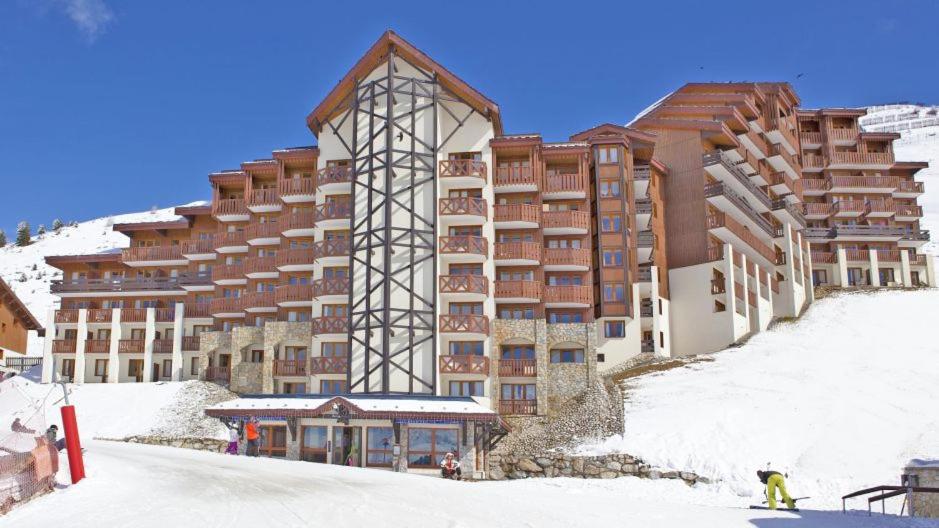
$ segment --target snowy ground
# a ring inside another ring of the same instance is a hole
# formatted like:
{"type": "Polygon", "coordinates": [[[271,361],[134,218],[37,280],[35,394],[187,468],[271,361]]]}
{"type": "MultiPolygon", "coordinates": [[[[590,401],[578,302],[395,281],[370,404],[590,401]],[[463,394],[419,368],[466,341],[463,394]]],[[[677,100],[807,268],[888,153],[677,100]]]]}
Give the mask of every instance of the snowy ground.
{"type": "MultiPolygon", "coordinates": [[[[34,236],[32,245],[19,247],[12,244],[16,233],[7,233],[8,245],[0,249],[0,278],[7,282],[41,324],[45,325],[48,311],[57,300],[51,293],[49,284],[52,279],[61,278],[59,270],[45,264],[44,257],[52,255],[67,255],[97,253],[114,250],[129,246],[129,239],[121,233],[112,231],[111,226],[116,223],[133,223],[174,220],[179,218],[172,207],[163,209],[104,217],[80,223],[72,227],[64,227],[57,232],[50,231],[41,236],[34,236]]],[[[41,339],[31,332],[29,347],[29,355],[42,355],[41,339]]],[[[188,205],[198,205],[205,202],[194,202],[188,205]]],[[[32,226],[34,234],[39,226],[32,226]]]]}
{"type": "MultiPolygon", "coordinates": [[[[800,321],[755,336],[746,345],[714,354],[713,360],[633,380],[627,393],[625,434],[582,449],[586,452],[624,452],[639,456],[654,466],[691,471],[717,480],[714,491],[748,501],[745,496],[761,492],[754,473],[771,461],[775,469],[789,472],[789,490],[798,496],[810,495],[812,508],[841,509],[840,496],[871,485],[898,484],[902,466],[912,458],[939,458],[939,344],[936,339],[936,315],[939,311],[939,290],[840,295],[817,302],[800,321]]],[[[889,504],[896,509],[899,498],[889,504]]]]}
{"type": "Polygon", "coordinates": [[[938,527],[939,521],[875,516],[857,513],[803,511],[799,513],[759,511],[709,504],[706,495],[692,493],[683,483],[624,478],[611,481],[589,481],[577,479],[547,479],[518,482],[464,483],[377,470],[266,459],[256,459],[162,447],[104,442],[90,443],[85,462],[87,478],[79,484],[36,499],[0,519],[0,527],[33,527],[60,526],[97,528],[102,526],[173,527],[285,526],[384,527],[527,527],[550,528],[621,526],[676,528],[787,528],[938,527]]]}

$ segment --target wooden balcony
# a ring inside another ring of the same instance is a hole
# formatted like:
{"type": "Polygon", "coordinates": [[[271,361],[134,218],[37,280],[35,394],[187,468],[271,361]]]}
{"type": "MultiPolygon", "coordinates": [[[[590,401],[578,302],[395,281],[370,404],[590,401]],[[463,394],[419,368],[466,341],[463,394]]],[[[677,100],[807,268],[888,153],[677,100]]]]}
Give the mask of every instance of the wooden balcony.
{"type": "Polygon", "coordinates": [[[439,331],[442,333],[467,333],[489,335],[489,320],[487,316],[483,315],[464,315],[444,314],[439,316],[439,331]]]}
{"type": "Polygon", "coordinates": [[[441,275],[439,278],[439,290],[441,294],[478,294],[484,296],[488,295],[489,285],[488,278],[480,275],[441,275]]]}
{"type": "Polygon", "coordinates": [[[519,190],[536,191],[538,186],[532,167],[498,167],[495,172],[494,183],[496,188],[503,187],[518,188],[519,190]]]}
{"type": "Polygon", "coordinates": [[[790,177],[789,174],[783,171],[780,171],[770,174],[769,181],[770,188],[778,195],[784,195],[793,192],[797,187],[796,180],[790,177]]]}
{"type": "Polygon", "coordinates": [[[218,297],[212,299],[210,302],[210,310],[213,316],[218,316],[222,314],[239,314],[244,311],[244,297],[218,297]]]}
{"type": "Polygon", "coordinates": [[[895,205],[894,208],[895,215],[897,220],[914,220],[923,217],[923,210],[922,206],[914,205],[895,205]]]}
{"type": "Polygon", "coordinates": [[[340,295],[344,296],[348,295],[350,287],[350,281],[348,277],[340,277],[338,278],[324,278],[318,279],[313,282],[313,297],[319,297],[335,295],[340,295]]]}
{"type": "Polygon", "coordinates": [[[184,310],[184,317],[189,318],[206,318],[211,317],[210,302],[197,302],[195,303],[186,303],[184,310]]]}
{"type": "Polygon", "coordinates": [[[505,415],[537,415],[537,400],[499,400],[499,413],[505,415]]]}
{"type": "Polygon", "coordinates": [[[299,248],[283,249],[279,250],[275,258],[276,267],[286,271],[293,270],[301,271],[304,270],[312,270],[313,265],[315,258],[315,251],[313,247],[307,248],[299,248]]]}
{"type": "Polygon", "coordinates": [[[302,211],[287,213],[281,215],[277,224],[275,224],[280,226],[281,234],[288,236],[312,236],[316,220],[316,213],[312,210],[302,211]]]}
{"type": "Polygon", "coordinates": [[[345,374],[348,370],[348,357],[344,356],[318,356],[310,358],[310,374],[345,374]]]}
{"type": "Polygon", "coordinates": [[[545,234],[585,234],[589,232],[590,226],[590,216],[589,212],[583,211],[548,211],[542,213],[542,227],[545,234]]]}
{"type": "Polygon", "coordinates": [[[312,332],[314,335],[329,334],[348,334],[348,318],[344,316],[323,316],[312,319],[312,332]]]}
{"type": "Polygon", "coordinates": [[[845,254],[846,261],[851,262],[868,262],[870,259],[870,255],[868,250],[846,249],[845,254]]]}
{"type": "Polygon", "coordinates": [[[253,223],[248,225],[245,229],[245,239],[250,243],[258,244],[266,240],[276,243],[281,236],[282,228],[277,222],[267,222],[263,223],[253,223]]]}
{"type": "Polygon", "coordinates": [[[801,141],[803,145],[821,145],[823,142],[822,137],[822,133],[819,131],[801,131],[800,134],[801,141]]]}
{"type": "Polygon", "coordinates": [[[837,257],[835,253],[831,252],[815,251],[811,251],[811,259],[814,264],[835,264],[837,261],[837,257]]]}
{"type": "Polygon", "coordinates": [[[867,204],[861,200],[845,200],[832,204],[832,212],[834,216],[843,217],[855,217],[863,215],[867,209],[867,204]]]}
{"type": "Polygon", "coordinates": [[[775,251],[768,246],[746,228],[735,220],[724,213],[720,212],[707,216],[707,227],[709,230],[718,229],[726,229],[729,233],[752,249],[755,253],[764,258],[770,263],[776,263],[776,258],[775,251]]]}
{"type": "Polygon", "coordinates": [[[87,309],[87,323],[91,324],[100,323],[111,323],[114,309],[108,308],[106,309],[87,309]]]}
{"type": "Polygon", "coordinates": [[[313,299],[313,284],[289,284],[276,287],[275,292],[275,300],[278,305],[287,306],[307,306],[312,305],[313,299]]]}
{"type": "Polygon", "coordinates": [[[897,188],[899,181],[898,177],[886,176],[830,176],[828,179],[828,191],[833,192],[863,192],[863,190],[868,190],[872,192],[890,192],[897,188]]]}
{"type": "Polygon", "coordinates": [[[923,182],[902,180],[898,184],[895,194],[914,195],[918,195],[924,193],[924,186],[923,182]]]}
{"type": "Polygon", "coordinates": [[[562,173],[560,174],[549,174],[545,176],[545,185],[542,193],[549,195],[561,195],[572,198],[579,198],[586,195],[588,178],[585,174],[575,173],[562,173]]]}
{"type": "Polygon", "coordinates": [[[500,377],[535,377],[537,374],[537,362],[535,358],[529,359],[499,359],[498,368],[500,377]]]}
{"type": "Polygon", "coordinates": [[[499,265],[537,265],[541,260],[541,254],[542,246],[537,242],[496,242],[494,250],[494,258],[499,265]]]}
{"type": "Polygon", "coordinates": [[[874,166],[886,168],[894,163],[894,157],[892,153],[885,152],[881,153],[842,152],[835,151],[830,156],[830,165],[835,166],[874,166]]]}
{"type": "Polygon", "coordinates": [[[85,353],[109,353],[110,349],[110,339],[91,339],[85,341],[85,353]]]}
{"type": "Polygon", "coordinates": [[[175,319],[175,308],[157,308],[154,310],[156,322],[173,322],[175,319]]]}
{"type": "Polygon", "coordinates": [[[245,275],[252,278],[272,278],[277,276],[278,272],[276,268],[277,256],[254,256],[245,258],[243,262],[243,270],[245,275]]]}
{"type": "Polygon", "coordinates": [[[215,236],[214,245],[215,250],[222,250],[225,248],[238,248],[247,246],[246,232],[243,230],[237,230],[239,231],[223,232],[219,233],[215,236]]]}
{"type": "Polygon", "coordinates": [[[54,318],[56,324],[69,323],[77,323],[79,316],[79,309],[60,309],[55,311],[55,320],[54,318]]]}
{"type": "Polygon", "coordinates": [[[590,250],[585,248],[544,248],[543,263],[546,269],[557,270],[585,270],[590,268],[591,264],[591,257],[590,250]]]}
{"type": "Polygon", "coordinates": [[[494,220],[497,228],[533,228],[538,227],[541,215],[541,209],[536,205],[518,203],[520,204],[498,204],[494,206],[494,220]]]}
{"type": "Polygon", "coordinates": [[[487,166],[485,162],[473,160],[443,160],[439,162],[439,172],[438,176],[442,179],[455,178],[476,178],[485,182],[487,179],[487,166]]]}
{"type": "Polygon", "coordinates": [[[651,176],[651,168],[647,165],[634,165],[633,170],[633,176],[634,180],[649,180],[651,176]]]}
{"type": "Polygon", "coordinates": [[[350,245],[348,240],[344,239],[334,239],[316,242],[314,246],[316,259],[335,257],[348,257],[350,253],[350,245]]]}
{"type": "Polygon", "coordinates": [[[439,239],[439,253],[442,255],[461,255],[480,256],[484,259],[488,254],[488,239],[476,236],[441,236],[439,239]]]}
{"type": "Polygon", "coordinates": [[[351,203],[344,201],[342,202],[329,202],[318,205],[315,210],[315,223],[320,224],[336,221],[347,220],[351,219],[351,203]]]}
{"type": "Polygon", "coordinates": [[[277,188],[265,188],[261,189],[253,189],[250,193],[247,203],[247,208],[255,212],[263,212],[267,211],[280,210],[281,206],[280,194],[277,188]]]}
{"type": "Polygon", "coordinates": [[[211,238],[182,241],[180,245],[182,254],[185,256],[194,255],[202,255],[214,253],[215,246],[214,239],[214,234],[211,238]]]}
{"type": "Polygon", "coordinates": [[[827,133],[830,142],[856,142],[860,133],[857,128],[828,128],[827,133]]]}
{"type": "Polygon", "coordinates": [[[272,367],[274,377],[275,376],[304,376],[308,375],[308,363],[306,359],[298,360],[274,359],[272,367]]]}
{"type": "Polygon", "coordinates": [[[247,219],[249,213],[244,199],[240,198],[222,198],[214,201],[212,205],[212,215],[221,220],[247,219]]]}
{"type": "Polygon", "coordinates": [[[212,381],[218,383],[229,383],[231,376],[230,366],[218,367],[220,366],[210,366],[206,368],[204,376],[204,381],[212,381]]]}
{"type": "Polygon", "coordinates": [[[439,360],[440,374],[477,374],[485,376],[489,375],[490,362],[489,358],[481,355],[440,355],[439,360]]]}
{"type": "Polygon", "coordinates": [[[824,219],[831,215],[831,204],[827,203],[804,203],[804,212],[805,216],[814,219],[824,219]]]}
{"type": "Polygon", "coordinates": [[[486,200],[481,198],[460,197],[454,198],[440,198],[438,201],[438,213],[442,216],[475,216],[485,218],[488,213],[486,200]]]}
{"type": "Polygon", "coordinates": [[[52,343],[52,353],[75,353],[77,344],[77,341],[74,339],[55,339],[52,343]]]}
{"type": "Polygon", "coordinates": [[[180,263],[185,264],[185,258],[183,255],[181,245],[169,246],[135,247],[122,249],[122,261],[127,264],[146,262],[149,263],[160,263],[164,262],[171,263],[180,263]]]}
{"type": "Polygon", "coordinates": [[[540,302],[543,295],[543,283],[540,281],[518,280],[513,280],[505,281],[497,280],[495,283],[495,299],[510,300],[513,302],[540,302]]]}
{"type": "Polygon", "coordinates": [[[306,178],[289,178],[281,179],[278,183],[278,190],[281,197],[285,202],[305,201],[307,200],[297,200],[297,198],[304,197],[313,197],[315,193],[316,181],[311,177],[306,178]]]}
{"type": "Polygon", "coordinates": [[[875,251],[879,262],[893,262],[897,263],[901,262],[901,250],[891,250],[879,249],[875,251]]]}
{"type": "Polygon", "coordinates": [[[125,278],[117,276],[106,279],[94,278],[71,280],[51,280],[51,293],[114,292],[135,292],[164,291],[180,290],[183,284],[182,277],[125,278]]]}
{"type": "Polygon", "coordinates": [[[275,300],[275,292],[271,291],[258,292],[257,290],[252,292],[247,292],[243,298],[243,306],[246,311],[272,311],[276,310],[277,304],[275,300]]]}
{"type": "Polygon", "coordinates": [[[316,182],[318,187],[323,187],[335,184],[351,184],[353,175],[351,166],[333,166],[323,168],[317,171],[316,182]]]}
{"type": "Polygon", "coordinates": [[[145,340],[141,339],[120,339],[118,345],[118,353],[143,353],[145,346],[145,340]]]}
{"type": "Polygon", "coordinates": [[[201,336],[184,336],[182,339],[182,351],[196,351],[200,350],[201,336]]]}
{"type": "Polygon", "coordinates": [[[173,352],[173,339],[162,338],[160,339],[155,339],[153,342],[153,353],[158,354],[169,354],[173,352]]]}
{"type": "Polygon", "coordinates": [[[823,169],[825,166],[824,157],[821,155],[810,153],[802,153],[803,166],[804,170],[808,171],[819,170],[823,169]]]}
{"type": "Polygon", "coordinates": [[[544,288],[544,302],[549,305],[576,307],[586,307],[592,304],[591,286],[581,285],[553,285],[547,284],[544,288]]]}
{"type": "Polygon", "coordinates": [[[896,213],[897,207],[892,199],[873,199],[867,201],[864,213],[866,217],[881,217],[886,218],[891,217],[896,213]]]}
{"type": "Polygon", "coordinates": [[[246,278],[244,264],[242,263],[237,263],[235,264],[225,264],[217,265],[212,268],[212,280],[217,283],[224,282],[230,283],[239,282],[244,282],[246,278]]]}

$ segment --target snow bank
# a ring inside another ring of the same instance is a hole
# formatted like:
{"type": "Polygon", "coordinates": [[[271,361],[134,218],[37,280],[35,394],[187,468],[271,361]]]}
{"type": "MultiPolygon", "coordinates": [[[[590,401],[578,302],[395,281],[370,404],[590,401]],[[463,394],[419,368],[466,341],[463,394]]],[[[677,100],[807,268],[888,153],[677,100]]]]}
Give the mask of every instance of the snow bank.
{"type": "Polygon", "coordinates": [[[790,473],[790,490],[796,494],[813,496],[812,507],[840,508],[841,495],[872,485],[898,483],[901,470],[911,458],[935,458],[939,453],[939,347],[936,340],[936,315],[939,311],[939,290],[842,295],[818,301],[801,320],[757,335],[744,346],[715,354],[713,362],[692,363],[687,367],[634,379],[626,395],[625,434],[580,449],[585,453],[627,452],[661,468],[688,470],[721,481],[718,486],[743,497],[760,491],[754,475],[770,461],[775,469],[790,473]]]}

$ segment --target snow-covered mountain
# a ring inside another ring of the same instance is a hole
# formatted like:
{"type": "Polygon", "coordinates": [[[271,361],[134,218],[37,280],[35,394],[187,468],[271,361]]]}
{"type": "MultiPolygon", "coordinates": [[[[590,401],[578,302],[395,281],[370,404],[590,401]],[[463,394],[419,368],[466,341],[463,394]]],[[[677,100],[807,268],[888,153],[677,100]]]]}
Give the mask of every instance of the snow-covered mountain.
{"type": "Polygon", "coordinates": [[[930,253],[939,253],[939,245],[936,240],[939,235],[939,106],[929,106],[910,104],[893,104],[868,107],[868,115],[861,118],[860,123],[864,130],[882,132],[898,132],[902,137],[894,142],[896,160],[902,161],[926,161],[930,163],[930,167],[918,173],[917,178],[925,183],[925,194],[919,198],[918,203],[924,207],[924,216],[921,222],[923,228],[931,231],[933,240],[923,248],[930,253]]]}
{"type": "MultiPolygon", "coordinates": [[[[41,236],[33,236],[33,243],[25,248],[12,244],[15,234],[8,234],[8,239],[11,243],[0,249],[0,277],[9,284],[18,297],[24,302],[41,324],[45,324],[48,311],[57,299],[50,293],[50,281],[61,277],[60,271],[46,264],[44,260],[45,256],[97,253],[116,250],[128,246],[129,240],[124,234],[112,231],[111,226],[116,223],[130,223],[175,220],[179,218],[174,212],[174,207],[143,212],[116,215],[99,218],[63,227],[58,232],[50,231],[41,236]]],[[[29,355],[41,355],[41,339],[31,334],[29,345],[29,355]]],[[[196,202],[189,205],[199,205],[205,202],[196,202]]]]}

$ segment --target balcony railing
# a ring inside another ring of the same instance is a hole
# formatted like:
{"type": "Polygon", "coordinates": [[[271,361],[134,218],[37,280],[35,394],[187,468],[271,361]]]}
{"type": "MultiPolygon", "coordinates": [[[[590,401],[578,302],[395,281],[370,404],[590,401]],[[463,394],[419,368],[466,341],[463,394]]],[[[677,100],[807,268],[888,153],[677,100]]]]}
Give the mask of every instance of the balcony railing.
{"type": "Polygon", "coordinates": [[[187,318],[202,318],[211,317],[210,302],[198,302],[196,303],[185,304],[184,315],[187,318]]]}
{"type": "Polygon", "coordinates": [[[200,348],[201,336],[183,336],[182,341],[182,350],[187,351],[198,351],[200,348]]]}
{"type": "Polygon", "coordinates": [[[110,349],[110,339],[91,339],[85,341],[85,353],[109,353],[110,349]]]}
{"type": "Polygon", "coordinates": [[[776,253],[752,233],[732,218],[721,212],[712,214],[707,217],[707,225],[708,229],[725,228],[748,245],[767,260],[771,262],[776,262],[776,253]]]}
{"type": "Polygon", "coordinates": [[[865,262],[870,259],[870,255],[868,250],[846,249],[845,252],[846,260],[850,262],[855,262],[860,261],[865,262]]]}
{"type": "Polygon", "coordinates": [[[591,288],[585,285],[551,285],[545,285],[544,301],[547,303],[563,303],[584,304],[588,305],[592,303],[591,288]]]}
{"type": "Polygon", "coordinates": [[[248,210],[244,199],[240,198],[230,198],[226,199],[220,199],[213,202],[213,215],[219,216],[238,215],[248,215],[248,210]]]}
{"type": "Polygon", "coordinates": [[[271,291],[258,292],[257,290],[252,292],[247,292],[244,296],[244,308],[247,309],[276,308],[275,292],[271,291]]]}
{"type": "Polygon", "coordinates": [[[316,242],[314,246],[315,252],[315,256],[317,259],[327,257],[347,257],[350,253],[350,245],[348,239],[328,239],[322,241],[316,242]]]}
{"type": "Polygon", "coordinates": [[[162,338],[160,339],[155,339],[153,342],[153,353],[173,353],[173,338],[162,338]]]}
{"type": "Polygon", "coordinates": [[[287,213],[281,215],[279,221],[276,225],[279,225],[282,233],[289,230],[301,230],[299,229],[309,230],[313,229],[316,219],[316,213],[311,210],[306,211],[299,211],[287,213]]]}
{"type": "Polygon", "coordinates": [[[316,335],[325,334],[344,334],[348,333],[348,318],[344,316],[324,316],[312,319],[312,333],[316,335]]]}
{"type": "Polygon", "coordinates": [[[264,223],[255,223],[248,225],[245,229],[245,236],[246,240],[279,238],[281,234],[282,230],[281,226],[276,222],[266,222],[264,223]]]}
{"type": "Polygon", "coordinates": [[[318,356],[310,358],[310,374],[345,374],[348,369],[348,358],[345,356],[318,356]]]}
{"type": "Polygon", "coordinates": [[[438,205],[439,214],[443,216],[454,215],[470,215],[486,217],[488,213],[487,208],[487,201],[481,198],[465,197],[457,197],[453,198],[439,198],[438,205]]]}
{"type": "Polygon", "coordinates": [[[439,278],[439,287],[440,293],[471,293],[475,294],[488,295],[488,287],[489,283],[488,278],[480,275],[441,275],[439,278]]]}
{"type": "Polygon", "coordinates": [[[270,273],[276,272],[276,256],[255,256],[255,257],[246,257],[243,262],[243,269],[245,274],[270,273]]]}
{"type": "Polygon", "coordinates": [[[542,227],[545,229],[554,229],[567,228],[583,230],[588,230],[590,226],[590,216],[589,212],[583,211],[548,211],[542,213],[542,227]]]}
{"type": "Polygon", "coordinates": [[[506,186],[537,185],[534,173],[530,167],[497,167],[494,182],[495,186],[506,186]]]}
{"type": "Polygon", "coordinates": [[[854,128],[828,128],[828,136],[830,140],[837,141],[846,141],[857,140],[859,133],[858,129],[854,128]]]}
{"type": "Polygon", "coordinates": [[[109,308],[105,309],[87,309],[87,323],[110,323],[112,320],[113,310],[109,308]]]}
{"type": "Polygon", "coordinates": [[[901,250],[891,250],[879,249],[875,251],[879,262],[901,262],[901,250]]]}
{"type": "Polygon", "coordinates": [[[829,176],[829,182],[828,189],[837,188],[866,188],[895,189],[898,185],[899,181],[897,177],[885,176],[829,176]]]}
{"type": "Polygon", "coordinates": [[[578,173],[570,173],[566,174],[549,174],[545,176],[545,184],[544,193],[585,193],[587,188],[587,179],[586,175],[578,173]]]}
{"type": "Polygon", "coordinates": [[[496,242],[494,250],[494,260],[517,260],[540,261],[541,257],[541,245],[536,242],[496,242]]]}
{"type": "Polygon", "coordinates": [[[897,217],[916,217],[918,218],[923,216],[923,210],[922,206],[912,205],[896,205],[894,210],[897,217]]]}
{"type": "MultiPolygon", "coordinates": [[[[746,200],[727,186],[722,181],[705,185],[705,197],[723,196],[737,207],[742,212],[769,235],[774,236],[775,230],[770,222],[753,209],[746,200]]],[[[768,207],[773,207],[771,202],[768,207]]]]}
{"type": "Polygon", "coordinates": [[[803,162],[803,166],[805,169],[814,168],[824,168],[824,159],[822,155],[815,154],[811,153],[803,153],[802,156],[803,162]]]}
{"type": "Polygon", "coordinates": [[[499,400],[499,413],[505,415],[537,415],[537,400],[499,400]]]}
{"type": "Polygon", "coordinates": [[[488,239],[476,236],[441,236],[439,239],[439,252],[442,254],[473,254],[486,256],[488,253],[488,239]]]}
{"type": "Polygon", "coordinates": [[[143,353],[145,346],[145,339],[120,339],[118,345],[118,353],[143,353]]]}
{"type": "Polygon", "coordinates": [[[858,165],[892,165],[894,162],[894,157],[892,153],[871,153],[849,152],[836,152],[831,153],[831,163],[858,165]]]}
{"type": "Polygon", "coordinates": [[[352,168],[349,166],[332,166],[318,170],[316,180],[318,186],[340,183],[350,183],[352,180],[352,168]]]}
{"type": "Polygon", "coordinates": [[[494,206],[494,222],[512,222],[539,223],[541,211],[538,206],[530,204],[498,204],[494,206]]]}
{"type": "Polygon", "coordinates": [[[770,145],[767,153],[769,157],[776,156],[780,156],[789,165],[792,170],[798,174],[801,170],[801,164],[797,156],[792,155],[784,148],[777,144],[770,145]]]}
{"type": "Polygon", "coordinates": [[[316,222],[322,222],[328,220],[338,220],[349,219],[351,216],[351,203],[344,201],[342,202],[329,202],[318,205],[316,208],[315,218],[316,222]]]}
{"type": "Polygon", "coordinates": [[[214,240],[215,236],[213,235],[209,238],[194,240],[189,240],[181,242],[181,250],[184,255],[189,254],[208,254],[213,253],[215,245],[214,240]]]}
{"type": "Polygon", "coordinates": [[[822,144],[822,135],[821,131],[815,132],[800,131],[800,136],[803,143],[818,145],[822,144]]]}
{"type": "Polygon", "coordinates": [[[218,366],[210,366],[206,368],[204,378],[206,381],[221,382],[226,383],[230,381],[231,375],[231,371],[229,366],[220,367],[218,366]]]}
{"type": "Polygon", "coordinates": [[[333,278],[324,278],[318,279],[313,282],[313,297],[319,297],[329,295],[346,295],[349,293],[350,281],[348,277],[335,277],[333,278]]]}
{"type": "Polygon", "coordinates": [[[279,181],[278,185],[279,193],[282,197],[293,196],[307,196],[315,194],[315,180],[310,176],[305,178],[286,178],[279,181]]]}
{"type": "Polygon", "coordinates": [[[836,254],[832,252],[812,251],[811,254],[811,259],[813,263],[818,264],[832,264],[836,263],[836,254]]]}
{"type": "Polygon", "coordinates": [[[633,170],[633,176],[634,180],[649,180],[651,176],[651,168],[647,165],[634,165],[633,170]]]}
{"type": "Polygon", "coordinates": [[[703,157],[703,163],[705,167],[720,164],[733,176],[735,180],[748,190],[753,199],[757,200],[763,203],[767,208],[771,208],[771,200],[760,188],[756,186],[742,170],[732,161],[727,156],[724,152],[718,150],[706,153],[703,157]]]}
{"type": "Polygon", "coordinates": [[[247,245],[246,239],[246,234],[244,230],[239,230],[235,231],[218,233],[214,240],[214,246],[216,250],[222,247],[244,246],[247,245]]]}
{"type": "Polygon", "coordinates": [[[799,204],[790,203],[787,199],[778,199],[773,201],[772,206],[773,211],[784,209],[802,226],[806,226],[806,220],[799,204]]]}
{"type": "Polygon", "coordinates": [[[146,322],[147,314],[147,308],[126,308],[121,310],[121,318],[122,322],[146,322]]]}
{"type": "Polygon", "coordinates": [[[809,238],[819,238],[856,237],[890,237],[905,238],[907,236],[925,236],[925,240],[928,240],[928,232],[923,232],[911,233],[902,227],[890,226],[864,225],[842,225],[837,226],[818,228],[806,228],[803,232],[803,236],[809,238]]]}
{"type": "Polygon", "coordinates": [[[313,286],[310,284],[289,284],[276,287],[275,292],[275,300],[277,303],[298,302],[312,302],[313,298],[313,286]]]}
{"type": "Polygon", "coordinates": [[[541,281],[525,280],[506,280],[508,281],[497,280],[495,283],[495,298],[512,298],[541,299],[543,294],[543,284],[541,281]]]}
{"type": "Polygon", "coordinates": [[[184,260],[181,246],[176,245],[173,246],[132,247],[122,250],[122,260],[126,262],[151,261],[163,261],[184,260]]]}
{"type": "Polygon", "coordinates": [[[489,320],[487,316],[481,315],[444,314],[439,316],[439,331],[442,333],[472,333],[489,335],[489,320]]]}
{"type": "Polygon", "coordinates": [[[726,284],[725,279],[721,278],[722,279],[711,279],[711,291],[712,295],[723,294],[726,292],[726,284]]]}
{"type": "Polygon", "coordinates": [[[656,235],[650,230],[640,231],[637,235],[637,243],[638,247],[643,248],[651,248],[654,246],[656,239],[656,235]]]}
{"type": "Polygon", "coordinates": [[[639,214],[651,214],[653,209],[652,204],[650,199],[636,199],[635,203],[636,213],[639,214]]]}
{"type": "Polygon", "coordinates": [[[591,259],[590,250],[583,248],[544,248],[543,264],[546,266],[567,266],[590,267],[591,263],[591,259]]]}
{"type": "Polygon", "coordinates": [[[832,207],[833,214],[837,215],[842,213],[846,213],[850,215],[862,215],[867,209],[867,204],[861,200],[844,200],[833,204],[832,207]]]}
{"type": "Polygon", "coordinates": [[[439,162],[439,177],[443,178],[452,177],[474,177],[479,178],[485,181],[487,178],[487,166],[485,162],[473,160],[443,160],[439,162]]]}
{"type": "Polygon", "coordinates": [[[533,377],[537,375],[537,361],[533,358],[528,359],[499,359],[499,377],[533,377]]]}
{"type": "Polygon", "coordinates": [[[280,196],[277,188],[265,188],[263,189],[253,189],[250,194],[248,202],[248,206],[263,206],[280,205],[280,196]]]}
{"type": "Polygon", "coordinates": [[[878,200],[869,200],[867,201],[864,213],[867,215],[875,215],[879,216],[884,215],[888,216],[892,215],[896,212],[897,208],[893,201],[890,199],[882,199],[878,200]]]}
{"type": "Polygon", "coordinates": [[[217,298],[213,298],[210,302],[210,310],[212,314],[231,313],[236,313],[244,311],[244,297],[219,297],[217,298]]]}
{"type": "Polygon", "coordinates": [[[217,265],[212,268],[212,281],[227,280],[245,279],[245,268],[243,263],[236,263],[232,264],[227,264],[217,265]]]}
{"type": "Polygon", "coordinates": [[[490,361],[488,357],[480,355],[440,355],[439,360],[440,374],[472,374],[489,375],[490,361]]]}
{"type": "Polygon", "coordinates": [[[273,362],[273,376],[307,376],[308,367],[308,363],[306,359],[298,360],[276,359],[273,362]]]}
{"type": "Polygon", "coordinates": [[[51,281],[51,293],[94,292],[120,292],[143,291],[161,291],[178,290],[183,283],[180,278],[168,277],[134,278],[113,277],[106,279],[77,279],[55,280],[51,281]]]}
{"type": "Polygon", "coordinates": [[[909,193],[924,193],[924,186],[923,182],[902,180],[898,182],[897,190],[898,192],[909,193]]]}
{"type": "Polygon", "coordinates": [[[304,265],[312,265],[315,258],[315,252],[313,247],[308,248],[299,248],[283,249],[279,250],[275,258],[277,267],[304,265]]]}
{"type": "Polygon", "coordinates": [[[157,308],[154,310],[155,314],[155,322],[170,322],[174,321],[175,317],[175,308],[157,308]]]}
{"type": "Polygon", "coordinates": [[[54,339],[52,345],[52,353],[75,353],[77,344],[77,341],[74,339],[54,339]]]}
{"type": "Polygon", "coordinates": [[[804,203],[805,215],[820,216],[829,216],[831,213],[831,204],[825,203],[804,203]]]}

